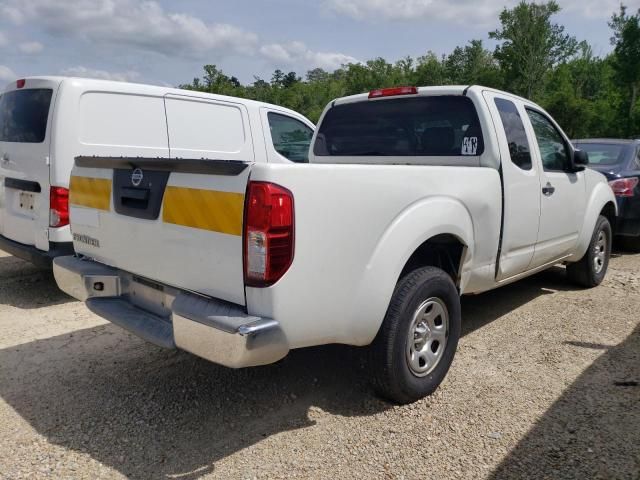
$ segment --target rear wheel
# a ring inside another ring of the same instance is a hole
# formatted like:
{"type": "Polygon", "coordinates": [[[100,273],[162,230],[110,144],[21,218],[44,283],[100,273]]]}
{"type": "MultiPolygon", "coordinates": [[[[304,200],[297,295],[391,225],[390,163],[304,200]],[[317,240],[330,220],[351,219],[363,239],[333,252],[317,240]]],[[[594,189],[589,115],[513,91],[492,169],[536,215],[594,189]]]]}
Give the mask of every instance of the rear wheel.
{"type": "Polygon", "coordinates": [[[570,280],[579,285],[588,288],[594,287],[600,284],[605,277],[608,266],[611,251],[612,239],[612,232],[610,224],[606,217],[600,216],[597,222],[587,252],[578,262],[567,264],[567,273],[570,280]]]}
{"type": "Polygon", "coordinates": [[[453,360],[461,330],[460,300],[458,292],[450,276],[440,269],[433,267],[424,267],[410,273],[401,279],[396,286],[386,315],[379,332],[370,348],[370,366],[373,385],[378,394],[390,400],[401,404],[413,402],[434,392],[445,377],[453,360]]]}

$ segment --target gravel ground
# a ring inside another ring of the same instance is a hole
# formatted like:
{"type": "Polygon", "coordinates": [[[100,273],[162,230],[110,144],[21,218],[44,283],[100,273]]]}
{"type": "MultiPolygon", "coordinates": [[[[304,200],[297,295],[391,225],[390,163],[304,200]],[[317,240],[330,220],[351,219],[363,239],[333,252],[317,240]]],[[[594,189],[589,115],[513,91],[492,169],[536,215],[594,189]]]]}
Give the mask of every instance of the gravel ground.
{"type": "Polygon", "coordinates": [[[0,252],[0,478],[168,478],[173,479],[234,478],[431,478],[640,479],[640,254],[615,255],[604,285],[588,292],[567,285],[563,268],[556,268],[502,289],[463,300],[463,335],[453,367],[440,389],[431,397],[405,407],[392,406],[374,397],[367,386],[362,349],[334,346],[296,351],[275,365],[238,371],[225,369],[185,353],[161,350],[98,318],[57,290],[52,275],[0,252]]]}

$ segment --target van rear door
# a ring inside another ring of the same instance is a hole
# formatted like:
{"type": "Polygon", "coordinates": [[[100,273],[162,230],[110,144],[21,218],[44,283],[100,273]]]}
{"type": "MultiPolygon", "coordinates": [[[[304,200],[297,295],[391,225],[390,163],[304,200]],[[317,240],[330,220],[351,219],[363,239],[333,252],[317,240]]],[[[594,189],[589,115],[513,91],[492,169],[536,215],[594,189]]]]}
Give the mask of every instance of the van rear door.
{"type": "MultiPolygon", "coordinates": [[[[77,159],[72,176],[70,194],[72,228],[76,252],[94,258],[98,261],[132,273],[148,286],[149,280],[244,305],[242,230],[245,192],[254,155],[248,111],[243,104],[196,96],[170,95],[153,98],[134,112],[128,110],[138,97],[131,95],[119,116],[134,130],[147,129],[146,133],[131,134],[131,139],[146,138],[158,144],[161,137],[166,147],[138,157],[131,154],[132,149],[121,147],[117,155],[111,147],[109,158],[94,156],[100,149],[82,147],[87,154],[77,159]],[[144,127],[130,117],[143,114],[146,118],[144,127]],[[148,108],[156,112],[149,116],[148,108]]],[[[80,116],[91,124],[94,111],[80,116]]],[[[122,141],[112,138],[108,143],[122,145],[122,141]]],[[[84,94],[81,106],[91,94],[84,94]]],[[[104,104],[95,114],[109,107],[104,104]]]]}
{"type": "Polygon", "coordinates": [[[54,100],[60,84],[60,80],[36,79],[25,79],[12,84],[0,95],[0,235],[17,242],[27,245],[34,245],[41,250],[47,251],[49,247],[48,233],[49,219],[50,172],[49,161],[54,100]]]}

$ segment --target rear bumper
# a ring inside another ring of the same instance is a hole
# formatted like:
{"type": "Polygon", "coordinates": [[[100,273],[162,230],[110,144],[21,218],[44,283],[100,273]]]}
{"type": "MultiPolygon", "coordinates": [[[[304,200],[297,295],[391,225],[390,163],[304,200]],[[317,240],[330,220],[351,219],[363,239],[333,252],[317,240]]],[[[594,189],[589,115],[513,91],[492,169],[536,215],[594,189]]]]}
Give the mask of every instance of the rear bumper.
{"type": "Polygon", "coordinates": [[[50,242],[48,251],[41,250],[32,245],[27,245],[8,239],[0,234],[0,249],[14,256],[32,263],[39,267],[46,268],[51,268],[53,258],[60,256],[71,255],[74,253],[72,242],[50,242]]]}
{"type": "Polygon", "coordinates": [[[55,258],[53,265],[54,275],[59,287],[71,296],[86,302],[87,307],[100,316],[159,346],[182,349],[216,363],[234,368],[262,365],[272,363],[286,356],[289,350],[288,342],[278,322],[272,319],[248,315],[241,306],[191,293],[156,283],[96,262],[72,256],[55,258]]]}

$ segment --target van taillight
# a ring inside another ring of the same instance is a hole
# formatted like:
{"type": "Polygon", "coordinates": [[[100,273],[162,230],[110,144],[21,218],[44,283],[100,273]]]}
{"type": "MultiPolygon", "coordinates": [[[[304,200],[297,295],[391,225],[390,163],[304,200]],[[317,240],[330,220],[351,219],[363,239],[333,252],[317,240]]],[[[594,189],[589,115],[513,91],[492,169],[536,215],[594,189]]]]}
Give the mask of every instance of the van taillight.
{"type": "Polygon", "coordinates": [[[615,196],[622,197],[633,197],[635,187],[639,184],[639,179],[634,177],[626,178],[618,179],[608,182],[614,192],[615,196]]]}
{"type": "Polygon", "coordinates": [[[16,82],[16,88],[19,89],[24,88],[26,83],[26,79],[18,79],[16,82]]]}
{"type": "Polygon", "coordinates": [[[50,212],[49,216],[50,222],[50,227],[62,227],[69,224],[69,193],[68,189],[61,187],[52,187],[50,189],[50,212]]]}
{"type": "Polygon", "coordinates": [[[271,183],[261,182],[249,182],[245,207],[244,250],[244,274],[246,286],[263,287],[272,285],[282,277],[292,263],[294,251],[294,205],[292,192],[282,187],[271,183]]]}

